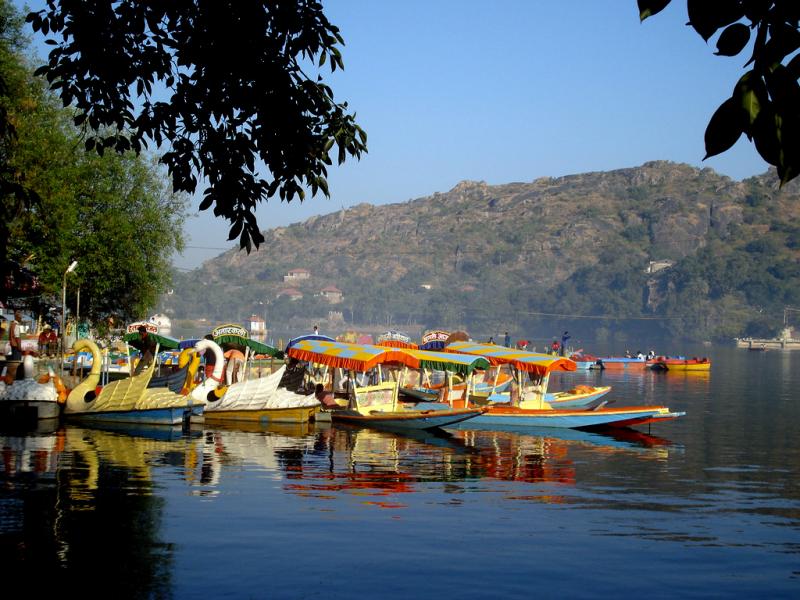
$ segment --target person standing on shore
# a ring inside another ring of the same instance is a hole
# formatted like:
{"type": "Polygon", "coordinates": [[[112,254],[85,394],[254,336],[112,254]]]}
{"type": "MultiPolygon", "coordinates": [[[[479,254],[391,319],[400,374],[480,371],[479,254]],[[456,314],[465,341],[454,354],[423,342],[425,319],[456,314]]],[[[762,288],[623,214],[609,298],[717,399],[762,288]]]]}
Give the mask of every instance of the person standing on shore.
{"type": "Polygon", "coordinates": [[[17,361],[22,360],[21,347],[21,326],[22,316],[20,311],[14,311],[14,318],[11,323],[9,329],[9,341],[11,349],[11,353],[8,360],[17,361]]]}
{"type": "Polygon", "coordinates": [[[508,331],[505,331],[504,336],[504,346],[508,348],[510,348],[511,344],[511,339],[508,331]]]}

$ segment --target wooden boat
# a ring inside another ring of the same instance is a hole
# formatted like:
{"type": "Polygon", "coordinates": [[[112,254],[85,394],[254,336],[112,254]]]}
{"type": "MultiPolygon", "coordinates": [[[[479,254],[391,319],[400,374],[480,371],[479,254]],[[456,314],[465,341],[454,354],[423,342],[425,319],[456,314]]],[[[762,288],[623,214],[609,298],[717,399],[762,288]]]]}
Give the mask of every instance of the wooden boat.
{"type": "Polygon", "coordinates": [[[458,342],[447,345],[448,352],[461,352],[471,354],[483,354],[494,364],[506,363],[511,369],[514,379],[508,402],[500,404],[490,403],[486,412],[476,418],[475,423],[479,425],[550,427],[586,429],[609,427],[624,427],[673,419],[686,413],[670,411],[667,407],[656,406],[606,407],[601,403],[588,408],[560,408],[552,406],[546,398],[546,386],[549,375],[553,370],[575,371],[574,363],[568,359],[538,354],[491,345],[477,344],[470,342],[458,342]]]}
{"type": "Polygon", "coordinates": [[[56,419],[60,416],[62,404],[66,396],[66,390],[58,377],[52,372],[37,381],[35,377],[35,368],[33,356],[29,354],[23,357],[22,365],[24,370],[24,378],[8,385],[4,382],[0,382],[0,423],[21,422],[33,422],[43,419],[56,419]]]}
{"type": "Polygon", "coordinates": [[[201,415],[205,402],[177,394],[165,388],[147,388],[156,367],[152,364],[146,367],[139,374],[129,378],[111,382],[100,389],[101,362],[99,349],[93,341],[86,339],[80,339],[73,346],[74,351],[89,350],[93,356],[92,368],[88,376],[69,393],[64,411],[64,416],[89,421],[108,421],[134,423],[163,424],[179,424],[185,422],[193,415],[201,415]]]}
{"type": "MultiPolygon", "coordinates": [[[[612,390],[610,386],[576,386],[570,390],[548,393],[550,373],[555,370],[564,371],[575,371],[577,367],[571,359],[509,348],[503,346],[468,342],[454,342],[447,346],[448,352],[463,353],[484,356],[498,369],[502,367],[509,375],[509,390],[500,392],[494,391],[486,397],[485,401],[492,404],[510,403],[512,399],[512,386],[516,383],[518,389],[523,388],[523,408],[549,409],[554,408],[595,408],[605,401],[601,399],[612,390]]],[[[478,403],[482,401],[481,395],[473,395],[471,400],[478,403]]]]}
{"type": "Polygon", "coordinates": [[[383,366],[392,365],[415,369],[426,368],[444,370],[461,370],[469,374],[476,368],[488,366],[488,362],[474,359],[465,360],[449,358],[447,354],[408,349],[312,340],[301,340],[287,349],[288,356],[299,361],[347,370],[347,406],[329,411],[332,421],[389,429],[428,429],[448,426],[480,415],[484,409],[478,408],[415,410],[398,401],[398,394],[405,368],[399,371],[401,378],[384,380],[383,366]]]}
{"type": "Polygon", "coordinates": [[[230,383],[223,379],[223,371],[227,371],[222,348],[215,340],[219,340],[230,348],[236,346],[243,348],[246,354],[253,352],[283,358],[283,353],[265,344],[249,338],[245,329],[232,325],[226,325],[222,333],[218,327],[212,334],[213,340],[199,340],[193,349],[197,352],[213,352],[215,357],[213,374],[191,392],[193,397],[206,403],[204,416],[206,422],[225,421],[238,421],[264,423],[303,423],[313,419],[320,405],[313,394],[300,394],[278,387],[286,369],[285,365],[266,377],[248,378],[246,369],[243,374],[244,379],[230,383]]]}
{"type": "Polygon", "coordinates": [[[647,361],[645,358],[613,357],[598,357],[593,364],[588,367],[592,370],[615,370],[638,371],[644,371],[647,367],[647,361]]]}
{"type": "Polygon", "coordinates": [[[706,357],[700,358],[694,357],[690,359],[680,358],[658,357],[651,361],[650,368],[654,370],[679,371],[710,371],[711,365],[711,361],[706,357]]]}

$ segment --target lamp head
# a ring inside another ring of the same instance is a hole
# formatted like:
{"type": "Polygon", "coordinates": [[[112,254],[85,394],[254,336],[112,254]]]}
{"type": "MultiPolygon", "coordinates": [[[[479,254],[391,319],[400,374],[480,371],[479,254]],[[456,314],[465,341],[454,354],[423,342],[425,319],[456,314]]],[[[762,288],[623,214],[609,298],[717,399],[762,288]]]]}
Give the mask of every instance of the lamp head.
{"type": "Polygon", "coordinates": [[[78,264],[78,261],[74,259],[68,267],[66,272],[69,273],[74,271],[78,264]]]}

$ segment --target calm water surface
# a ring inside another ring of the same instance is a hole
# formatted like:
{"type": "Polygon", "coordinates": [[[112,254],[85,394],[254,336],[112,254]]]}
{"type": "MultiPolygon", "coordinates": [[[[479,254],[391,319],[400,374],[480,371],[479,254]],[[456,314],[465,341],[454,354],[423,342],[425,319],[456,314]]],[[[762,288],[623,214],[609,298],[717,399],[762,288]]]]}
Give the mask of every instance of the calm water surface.
{"type": "Polygon", "coordinates": [[[147,429],[114,431],[67,426],[26,435],[3,435],[0,474],[0,562],[4,571],[38,591],[48,586],[85,596],[157,597],[384,598],[604,597],[628,594],[653,597],[800,597],[800,353],[755,353],[732,349],[714,349],[712,374],[650,373],[572,373],[554,377],[554,388],[587,383],[611,384],[616,404],[665,404],[688,413],[684,419],[610,435],[563,430],[482,431],[466,425],[449,436],[409,436],[318,425],[259,428],[198,428],[189,432],[147,429]]]}

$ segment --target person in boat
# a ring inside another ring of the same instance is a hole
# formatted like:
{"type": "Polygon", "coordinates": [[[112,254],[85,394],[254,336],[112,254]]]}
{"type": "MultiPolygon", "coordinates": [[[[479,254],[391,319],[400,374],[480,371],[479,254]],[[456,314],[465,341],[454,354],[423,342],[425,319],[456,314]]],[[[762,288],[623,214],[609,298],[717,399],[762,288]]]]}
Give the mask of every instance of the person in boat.
{"type": "Polygon", "coordinates": [[[508,348],[510,348],[511,344],[511,339],[508,331],[505,331],[504,336],[504,346],[508,348]]]}
{"type": "Polygon", "coordinates": [[[559,352],[560,346],[560,342],[559,344],[558,340],[554,339],[551,345],[551,354],[556,356],[559,352]]]}
{"type": "Polygon", "coordinates": [[[651,349],[646,356],[647,360],[651,360],[655,359],[656,355],[654,351],[654,350],[651,349]]]}
{"type": "Polygon", "coordinates": [[[490,336],[487,342],[487,344],[494,345],[495,343],[493,337],[494,336],[490,336]]]}
{"type": "Polygon", "coordinates": [[[38,338],[38,351],[40,356],[54,355],[57,343],[57,337],[50,324],[45,324],[38,338]]]}
{"type": "Polygon", "coordinates": [[[567,342],[571,337],[568,333],[568,331],[564,331],[561,337],[560,350],[560,356],[564,357],[565,355],[566,344],[567,342]]]}
{"type": "Polygon", "coordinates": [[[326,408],[334,408],[338,406],[334,399],[334,394],[325,390],[322,383],[317,383],[315,387],[315,398],[326,408]]]}
{"type": "Polygon", "coordinates": [[[632,358],[632,356],[630,350],[626,349],[625,354],[625,358],[632,358]]]}
{"type": "Polygon", "coordinates": [[[636,358],[639,360],[643,360],[644,358],[644,356],[642,352],[641,351],[637,351],[636,358]]]}
{"type": "MultiPolygon", "coordinates": [[[[205,364],[204,371],[206,379],[210,378],[213,374],[216,362],[216,358],[215,353],[205,349],[204,354],[204,358],[205,364]]],[[[213,337],[210,333],[204,336],[204,339],[213,341],[213,337]]]]}
{"type": "Polygon", "coordinates": [[[138,346],[141,353],[141,357],[134,370],[134,375],[140,374],[143,369],[153,363],[155,351],[156,343],[155,339],[150,336],[145,325],[138,326],[139,339],[138,346]]]}

